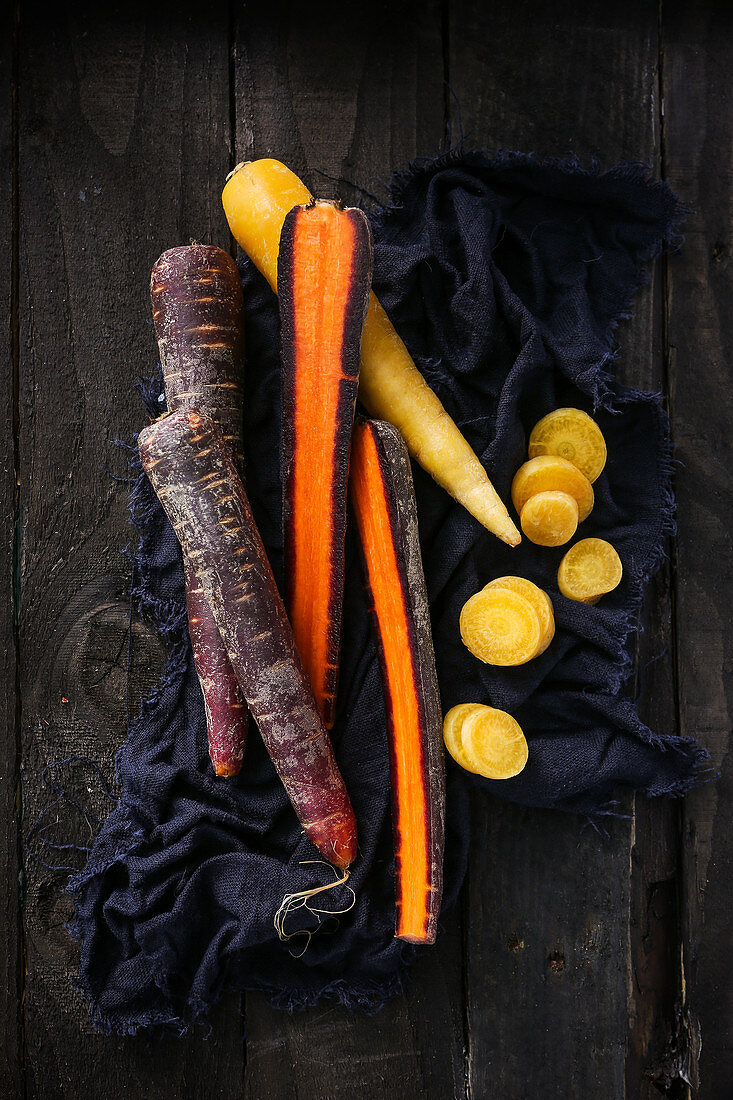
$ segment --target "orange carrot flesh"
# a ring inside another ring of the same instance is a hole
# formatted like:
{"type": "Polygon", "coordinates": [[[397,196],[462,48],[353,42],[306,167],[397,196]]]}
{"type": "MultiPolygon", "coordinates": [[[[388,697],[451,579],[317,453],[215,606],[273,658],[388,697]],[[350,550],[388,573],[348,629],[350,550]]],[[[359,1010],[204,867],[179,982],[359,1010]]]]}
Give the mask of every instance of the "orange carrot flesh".
{"type": "Polygon", "coordinates": [[[278,288],[281,315],[283,378],[283,500],[288,609],[295,640],[326,726],[333,725],[337,678],[344,576],[345,509],[350,439],[358,384],[361,331],[367,307],[371,275],[371,240],[367,220],[360,210],[342,210],[325,202],[294,208],[286,218],[281,237],[278,288]]]}
{"type": "Polygon", "coordinates": [[[356,427],[352,447],[350,482],[352,500],[359,530],[383,676],[392,772],[397,921],[396,936],[414,943],[432,943],[435,937],[442,890],[444,783],[441,716],[424,583],[417,545],[417,527],[407,453],[397,431],[387,424],[372,422],[356,427]]]}

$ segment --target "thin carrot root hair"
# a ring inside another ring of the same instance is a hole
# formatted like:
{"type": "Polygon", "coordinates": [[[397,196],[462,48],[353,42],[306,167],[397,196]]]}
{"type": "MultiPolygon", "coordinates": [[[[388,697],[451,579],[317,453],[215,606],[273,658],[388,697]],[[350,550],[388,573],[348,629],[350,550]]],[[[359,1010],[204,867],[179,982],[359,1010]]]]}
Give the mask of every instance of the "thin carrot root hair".
{"type": "MultiPolygon", "coordinates": [[[[291,952],[296,959],[302,957],[309,945],[312,938],[320,929],[322,916],[337,917],[351,911],[356,903],[356,894],[351,886],[346,887],[351,895],[351,902],[345,908],[336,910],[319,908],[309,904],[310,899],[346,884],[350,876],[348,867],[341,876],[337,876],[333,882],[324,885],[290,893],[286,893],[274,916],[273,923],[280,942],[286,942],[299,936],[305,936],[306,938],[302,951],[295,953],[291,952]],[[293,932],[287,932],[285,925],[289,915],[304,908],[316,918],[317,926],[314,930],[298,929],[293,932]]],[[[301,860],[301,865],[315,864],[325,866],[335,874],[336,870],[331,864],[321,860],[301,860]]]]}

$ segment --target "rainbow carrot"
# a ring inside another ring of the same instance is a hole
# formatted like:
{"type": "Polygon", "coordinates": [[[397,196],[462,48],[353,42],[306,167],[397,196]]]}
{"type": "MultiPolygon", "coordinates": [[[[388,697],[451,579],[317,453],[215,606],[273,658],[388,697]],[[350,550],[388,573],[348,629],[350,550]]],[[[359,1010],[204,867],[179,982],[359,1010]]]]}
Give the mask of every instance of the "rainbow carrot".
{"type": "MultiPolygon", "coordinates": [[[[359,398],[370,413],[395,425],[401,433],[413,458],[485,527],[509,545],[517,545],[522,539],[479,459],[418,370],[404,344],[378,300],[372,292],[362,335],[359,398]]],[[[285,217],[293,206],[313,202],[310,192],[292,171],[276,160],[264,159],[238,165],[228,178],[221,199],[233,236],[276,291],[279,241],[285,217]]]]}
{"type": "Polygon", "coordinates": [[[344,578],[344,549],[349,451],[358,381],[361,334],[367,307],[371,278],[371,236],[366,216],[358,209],[342,210],[328,202],[294,207],[285,219],[280,242],[278,273],[282,351],[282,451],[284,532],[288,612],[298,648],[327,728],[333,725],[336,694],[344,578]]]}
{"type": "Polygon", "coordinates": [[[418,539],[417,517],[409,459],[403,440],[395,428],[381,421],[366,421],[355,426],[352,444],[350,489],[361,540],[372,620],[378,645],[385,698],[391,762],[396,888],[396,937],[418,943],[432,943],[435,939],[442,894],[445,787],[441,709],[432,642],[429,612],[418,539]]]}
{"type": "Polygon", "coordinates": [[[357,838],[354,814],[306,674],[297,652],[290,625],[241,481],[221,430],[205,414],[185,409],[163,417],[140,432],[138,443],[143,466],[201,583],[240,686],[264,742],[308,837],[326,859],[344,870],[355,859],[357,838]]]}
{"type": "MultiPolygon", "coordinates": [[[[167,405],[170,411],[194,407],[202,409],[218,423],[242,473],[243,469],[242,400],[244,357],[243,298],[239,273],[231,256],[218,247],[196,244],[171,249],[162,254],[152,269],[150,289],[154,324],[164,377],[167,405]]],[[[249,713],[210,608],[188,559],[184,557],[185,584],[192,653],[204,700],[210,757],[217,776],[233,776],[241,770],[247,735],[249,713]]]]}

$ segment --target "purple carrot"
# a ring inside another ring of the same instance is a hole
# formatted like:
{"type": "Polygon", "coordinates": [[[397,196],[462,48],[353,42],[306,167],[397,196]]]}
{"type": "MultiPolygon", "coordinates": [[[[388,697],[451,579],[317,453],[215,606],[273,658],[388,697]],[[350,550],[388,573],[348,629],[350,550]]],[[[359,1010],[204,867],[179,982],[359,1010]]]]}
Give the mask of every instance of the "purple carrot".
{"type": "Polygon", "coordinates": [[[166,415],[139,433],[141,461],[203,588],[246,701],[305,832],[324,857],[342,870],[350,865],[356,855],[356,825],[353,811],[307,676],[297,651],[291,628],[247,500],[246,493],[220,429],[204,413],[188,410],[166,415]]]}
{"type": "MultiPolygon", "coordinates": [[[[169,249],[157,261],[151,273],[151,304],[163,371],[168,410],[199,408],[218,424],[243,478],[242,416],[244,351],[242,284],[234,260],[218,247],[195,244],[169,249]]],[[[183,556],[190,637],[194,660],[204,699],[210,756],[217,776],[233,776],[240,772],[246,743],[248,716],[245,702],[208,603],[187,558],[183,556]]]]}
{"type": "Polygon", "coordinates": [[[434,943],[442,898],[445,798],[441,705],[436,673],[429,610],[420,551],[416,505],[408,451],[398,430],[387,422],[372,420],[358,423],[353,431],[350,480],[351,496],[362,546],[368,596],[382,674],[391,765],[396,892],[396,937],[418,943],[434,943]]]}

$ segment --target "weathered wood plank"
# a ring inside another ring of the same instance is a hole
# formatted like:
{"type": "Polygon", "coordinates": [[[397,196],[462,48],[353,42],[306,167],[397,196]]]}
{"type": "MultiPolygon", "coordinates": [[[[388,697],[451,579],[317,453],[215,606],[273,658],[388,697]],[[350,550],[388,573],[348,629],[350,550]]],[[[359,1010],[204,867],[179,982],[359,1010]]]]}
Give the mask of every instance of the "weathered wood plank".
{"type": "MultiPolygon", "coordinates": [[[[443,134],[441,21],[438,3],[400,5],[399,20],[389,4],[382,2],[365,7],[341,7],[336,18],[331,5],[247,5],[237,28],[237,160],[273,155],[291,165],[319,195],[354,201],[354,191],[322,176],[345,177],[373,190],[395,167],[403,166],[415,155],[436,151],[443,134]]],[[[454,913],[436,948],[428,952],[410,976],[407,991],[372,1018],[327,1005],[291,1016],[271,1010],[260,995],[247,995],[247,1094],[273,1100],[307,1094],[314,1098],[380,1097],[463,1096],[463,1037],[460,921],[454,913]]]]}
{"type": "MultiPolygon", "coordinates": [[[[679,914],[680,841],[678,803],[666,800],[642,797],[634,797],[630,857],[628,1013],[629,1033],[626,1070],[626,1096],[643,1100],[657,1100],[676,1029],[676,1003],[681,982],[679,914]]],[[[648,586],[639,617],[633,687],[640,714],[650,728],[661,733],[678,733],[672,610],[672,560],[667,560],[648,586]]],[[[637,293],[633,318],[622,328],[618,376],[627,384],[646,391],[666,393],[666,376],[663,343],[663,287],[662,264],[653,266],[651,282],[637,293]]],[[[661,177],[661,94],[657,39],[651,43],[648,63],[652,67],[650,88],[651,104],[646,139],[635,152],[627,150],[624,155],[645,159],[661,177]]]]}
{"type": "MultiPolygon", "coordinates": [[[[339,194],[339,177],[374,190],[395,168],[405,166],[414,156],[436,153],[443,136],[441,20],[438,0],[428,0],[427,4],[401,3],[397,21],[394,6],[381,0],[365,8],[346,4],[335,14],[332,5],[323,0],[308,6],[277,0],[267,7],[245,3],[235,34],[237,158],[270,156],[283,160],[324,199],[339,194]]],[[[354,201],[354,190],[344,186],[343,198],[354,201]]]]}
{"type": "Polygon", "coordinates": [[[658,107],[651,92],[655,79],[657,27],[656,9],[650,0],[617,0],[615,4],[584,3],[581,18],[572,0],[556,0],[552,5],[530,0],[504,5],[480,5],[468,0],[451,0],[448,73],[451,89],[451,121],[454,140],[458,135],[460,121],[468,143],[479,146],[516,148],[526,152],[558,156],[576,154],[586,163],[593,155],[606,164],[620,159],[643,160],[649,143],[639,146],[640,127],[649,135],[654,132],[658,107]]]}
{"type": "MultiPolygon", "coordinates": [[[[31,2],[23,4],[20,49],[20,431],[22,534],[20,573],[24,830],[51,800],[40,779],[48,762],[78,754],[100,762],[108,777],[125,729],[125,672],[128,575],[119,548],[133,535],[126,521],[127,488],[108,477],[105,464],[124,474],[124,462],[110,444],[116,438],[129,439],[142,418],[134,380],[151,371],[155,354],[148,299],[149,270],[161,249],[191,238],[228,242],[219,201],[220,182],[229,165],[228,5],[213,2],[202,19],[193,3],[158,12],[143,3],[104,7],[63,2],[52,7],[31,2]]],[[[77,955],[62,924],[70,914],[62,891],[66,879],[28,860],[25,917],[27,976],[25,1000],[25,1056],[28,1096],[113,1096],[122,1084],[129,1096],[238,1095],[242,1072],[241,1024],[234,1004],[217,1013],[217,1043],[204,1043],[202,1030],[183,1043],[171,1037],[150,1048],[142,1040],[105,1038],[93,1033],[87,1003],[72,987],[77,955]]],[[[159,675],[163,655],[160,640],[148,624],[135,623],[131,713],[159,675]]],[[[101,816],[110,808],[91,769],[65,768],[61,777],[101,816]]],[[[60,806],[59,835],[87,844],[92,828],[60,806]]]]}
{"type": "MultiPolygon", "coordinates": [[[[643,809],[645,824],[633,840],[632,820],[615,822],[606,843],[571,818],[527,811],[478,797],[475,807],[476,835],[466,903],[470,1086],[476,1095],[534,1096],[641,1096],[649,1045],[645,1039],[635,1064],[626,1068],[629,1017],[642,1014],[656,1039],[656,1013],[663,1008],[642,988],[632,989],[630,974],[639,964],[639,942],[629,937],[629,914],[647,888],[644,874],[630,876],[631,857],[643,867],[651,835],[663,835],[665,851],[674,847],[674,826],[664,811],[643,809]]],[[[576,154],[586,164],[594,156],[607,165],[623,159],[653,161],[658,154],[656,81],[657,17],[654,3],[586,4],[581,20],[571,2],[548,6],[531,0],[510,7],[485,9],[466,0],[451,4],[449,78],[455,97],[451,117],[454,137],[460,116],[469,142],[520,149],[544,155],[576,154]]],[[[660,378],[659,325],[654,322],[656,283],[636,298],[634,319],[621,330],[619,372],[628,383],[647,386],[660,378]]],[[[663,647],[662,626],[668,613],[666,598],[660,593],[659,627],[650,618],[652,651],[663,647]]],[[[651,711],[644,715],[651,721],[665,716],[651,711]]],[[[621,807],[631,812],[632,800],[627,797],[621,807]]]]}
{"type": "Polygon", "coordinates": [[[22,979],[19,916],[18,789],[19,760],[16,723],[16,677],[17,671],[13,589],[13,578],[16,497],[14,387],[17,353],[17,306],[15,288],[17,249],[14,201],[16,157],[14,123],[14,12],[7,5],[0,20],[0,212],[0,308],[3,318],[2,374],[0,378],[0,534],[0,682],[3,686],[0,714],[0,879],[4,883],[0,929],[0,1090],[6,1096],[17,1095],[21,1088],[21,1050],[20,1005],[22,979]]]}
{"type": "MultiPolygon", "coordinates": [[[[676,1033],[676,1005],[681,983],[679,915],[679,893],[681,866],[678,802],[651,798],[634,797],[630,857],[629,961],[628,992],[629,1036],[626,1071],[627,1097],[642,1100],[657,1100],[676,1033]]],[[[639,618],[640,630],[636,640],[634,688],[640,715],[652,729],[661,733],[678,733],[672,604],[672,567],[669,559],[649,584],[639,618]]],[[[663,349],[663,281],[661,265],[655,265],[651,282],[637,296],[634,316],[622,332],[619,376],[628,384],[645,390],[663,392],[666,385],[663,349]]],[[[661,175],[661,148],[658,128],[651,162],[661,175]]]]}
{"type": "Polygon", "coordinates": [[[667,287],[668,366],[673,428],[679,458],[676,616],[678,695],[682,733],[699,738],[709,749],[720,779],[690,794],[683,809],[684,911],[686,1005],[673,1072],[699,1083],[700,1100],[730,1095],[733,1091],[733,936],[730,918],[730,886],[733,875],[733,764],[730,753],[733,628],[730,569],[733,502],[730,473],[733,462],[730,426],[733,413],[730,366],[733,347],[731,238],[733,177],[733,131],[730,78],[733,61],[733,19],[728,5],[664,2],[662,60],[664,107],[663,145],[666,175],[675,189],[695,208],[685,227],[685,245],[681,256],[669,261],[667,287]]]}

